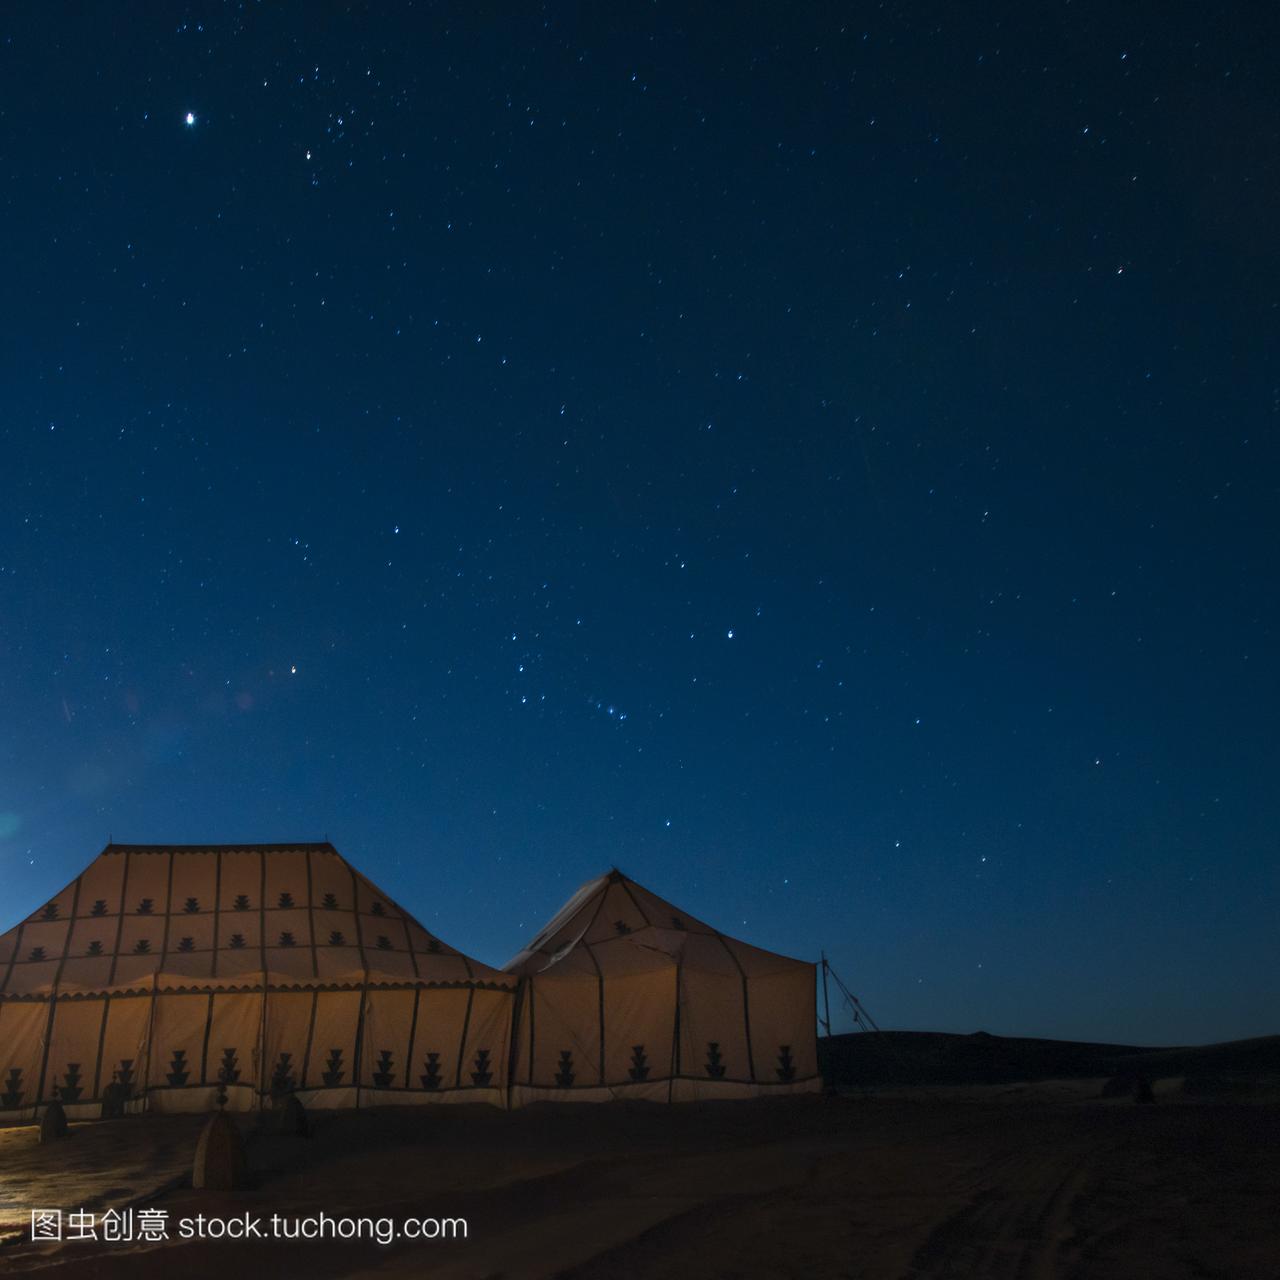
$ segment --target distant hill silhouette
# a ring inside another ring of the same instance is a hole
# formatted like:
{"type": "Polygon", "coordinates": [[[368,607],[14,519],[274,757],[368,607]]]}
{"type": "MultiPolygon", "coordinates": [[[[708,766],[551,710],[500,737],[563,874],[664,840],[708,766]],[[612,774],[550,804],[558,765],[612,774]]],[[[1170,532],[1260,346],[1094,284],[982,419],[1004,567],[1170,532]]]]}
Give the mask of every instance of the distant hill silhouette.
{"type": "Polygon", "coordinates": [[[995,1036],[981,1031],[968,1035],[926,1032],[883,1031],[854,1033],[819,1039],[819,1064],[828,1085],[839,1088],[896,1085],[940,1085],[993,1084],[1061,1078],[1124,1077],[1217,1076],[1223,1073],[1280,1074],[1280,1035],[1204,1046],[1150,1048],[1128,1045],[995,1036]]]}

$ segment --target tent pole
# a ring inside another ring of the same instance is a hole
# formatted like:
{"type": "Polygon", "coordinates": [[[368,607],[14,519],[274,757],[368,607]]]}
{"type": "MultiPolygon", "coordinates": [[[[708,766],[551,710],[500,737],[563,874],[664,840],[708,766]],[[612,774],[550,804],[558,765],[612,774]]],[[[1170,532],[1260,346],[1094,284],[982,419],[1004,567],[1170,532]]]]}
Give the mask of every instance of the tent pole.
{"type": "Polygon", "coordinates": [[[828,1037],[832,1035],[830,1016],[828,984],[828,963],[824,950],[821,954],[821,966],[825,1016],[824,1023],[828,1037]]]}

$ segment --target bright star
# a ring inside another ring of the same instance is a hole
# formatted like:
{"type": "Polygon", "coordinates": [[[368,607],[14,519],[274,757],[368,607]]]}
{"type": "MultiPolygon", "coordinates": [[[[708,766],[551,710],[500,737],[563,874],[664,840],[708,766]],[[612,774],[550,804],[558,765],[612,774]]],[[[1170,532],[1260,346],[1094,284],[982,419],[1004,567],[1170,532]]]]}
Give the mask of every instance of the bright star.
{"type": "Polygon", "coordinates": [[[189,111],[185,116],[185,124],[189,127],[193,127],[196,121],[195,114],[189,111]]]}

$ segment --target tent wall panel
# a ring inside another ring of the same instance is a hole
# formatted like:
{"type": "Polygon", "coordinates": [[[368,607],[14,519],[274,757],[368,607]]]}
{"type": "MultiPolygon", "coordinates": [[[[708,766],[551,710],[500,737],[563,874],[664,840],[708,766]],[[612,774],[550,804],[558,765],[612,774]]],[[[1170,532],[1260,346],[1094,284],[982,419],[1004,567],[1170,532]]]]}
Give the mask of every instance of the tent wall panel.
{"type": "Polygon", "coordinates": [[[35,962],[18,959],[13,963],[6,990],[10,993],[20,995],[48,992],[52,987],[58,971],[59,961],[52,959],[35,962]]]}
{"type": "Polygon", "coordinates": [[[359,873],[354,873],[356,899],[355,908],[363,916],[369,916],[383,920],[400,918],[402,914],[400,910],[385,894],[359,873]]]}
{"type": "Polygon", "coordinates": [[[99,990],[108,984],[112,967],[112,957],[106,955],[82,956],[70,957],[64,961],[59,986],[59,990],[99,990]]]}
{"type": "Polygon", "coordinates": [[[463,983],[472,980],[474,971],[464,956],[434,939],[429,933],[419,927],[411,926],[409,932],[411,945],[417,959],[417,966],[421,975],[429,973],[432,980],[439,983],[463,983]],[[431,949],[434,941],[437,950],[431,949]]]}
{"type": "MultiPolygon", "coordinates": [[[[220,910],[217,929],[219,951],[242,950],[248,952],[256,964],[260,962],[260,948],[263,937],[263,924],[262,913],[255,909],[220,910]]],[[[222,962],[230,957],[224,955],[220,956],[219,973],[222,973],[222,962]]]]}
{"type": "Polygon", "coordinates": [[[135,913],[124,917],[121,923],[118,951],[122,961],[127,956],[141,957],[150,966],[145,971],[154,972],[157,963],[163,953],[166,935],[167,918],[160,910],[149,913],[135,913]]]}
{"type": "Polygon", "coordinates": [[[354,945],[354,934],[346,935],[352,939],[351,944],[337,945],[325,944],[317,947],[317,977],[321,980],[336,982],[362,982],[364,971],[359,949],[354,945]]]}
{"type": "Polygon", "coordinates": [[[457,988],[422,989],[419,1002],[410,1067],[407,1073],[413,1087],[435,1092],[457,1088],[464,1062],[462,1053],[464,1030],[468,1025],[469,990],[457,988]]]}
{"type": "Polygon", "coordinates": [[[113,958],[111,975],[108,985],[115,986],[136,986],[150,988],[161,959],[160,955],[149,951],[130,954],[123,954],[113,958]]]}
{"type": "Polygon", "coordinates": [[[348,946],[355,949],[356,943],[355,917],[353,912],[334,909],[317,908],[314,912],[314,923],[316,942],[322,946],[348,946]],[[342,941],[336,942],[332,939],[336,933],[342,941]]]}
{"type": "Polygon", "coordinates": [[[119,855],[95,859],[81,875],[77,916],[113,921],[119,917],[123,908],[124,877],[126,858],[119,855]]]}
{"type": "Polygon", "coordinates": [[[379,949],[369,950],[369,939],[366,938],[366,953],[370,966],[376,965],[381,976],[402,981],[412,981],[415,976],[414,957],[406,950],[379,949]]]}
{"type": "Polygon", "coordinates": [[[28,918],[31,922],[70,918],[74,912],[78,882],[78,878],[50,898],[34,913],[28,918]]]}
{"type": "Polygon", "coordinates": [[[122,906],[122,913],[154,917],[167,915],[169,908],[169,878],[173,855],[164,852],[144,853],[132,852],[127,855],[127,883],[122,906]]]}
{"type": "Polygon", "coordinates": [[[152,1002],[150,996],[110,996],[105,998],[105,1022],[98,1059],[96,1091],[100,1097],[102,1089],[114,1079],[125,1085],[132,1095],[139,1095],[142,1091],[148,1053],[148,1035],[152,1002]]]}
{"type": "Polygon", "coordinates": [[[173,861],[172,888],[172,910],[185,920],[195,914],[212,916],[215,907],[218,875],[218,855],[211,852],[178,856],[170,855],[173,861]]]}
{"type": "Polygon", "coordinates": [[[209,979],[214,973],[214,923],[211,915],[203,917],[183,915],[174,918],[161,970],[167,975],[196,979],[209,979]]]}
{"type": "Polygon", "coordinates": [[[0,1001],[0,1114],[31,1107],[37,1102],[49,1009],[48,1001],[0,1001]]]}
{"type": "Polygon", "coordinates": [[[27,922],[23,931],[21,949],[15,958],[18,964],[36,962],[43,957],[56,957],[64,953],[71,923],[66,919],[48,921],[38,920],[27,922]]]}
{"type": "Polygon", "coordinates": [[[206,1084],[217,1084],[222,1073],[234,1078],[229,1081],[233,1088],[246,1089],[255,1094],[267,1087],[261,1049],[265,1008],[265,995],[261,992],[216,993],[212,998],[212,1010],[208,1028],[207,1051],[205,1055],[204,1080],[206,1084]]]}
{"type": "Polygon", "coordinates": [[[409,990],[375,991],[368,992],[365,1004],[360,1086],[381,1091],[406,1088],[416,992],[409,990]]]}
{"type": "Polygon", "coordinates": [[[47,1100],[56,1097],[65,1103],[93,1100],[95,1096],[95,1075],[102,1025],[103,1001],[63,999],[56,1000],[50,1036],[42,1095],[47,1100]]]}
{"type": "Polygon", "coordinates": [[[814,1029],[816,1022],[816,993],[813,967],[807,965],[798,969],[750,979],[748,985],[751,1019],[751,1040],[757,1079],[763,1083],[788,1083],[817,1076],[816,1044],[814,1029]]]}
{"type": "Polygon", "coordinates": [[[119,929],[117,917],[96,916],[82,914],[75,919],[68,936],[65,953],[69,956],[81,957],[93,955],[111,956],[114,952],[119,929]]]}
{"type": "Polygon", "coordinates": [[[267,1002],[263,1061],[267,1088],[301,1088],[307,1063],[307,1052],[312,1030],[312,1013],[316,1000],[315,992],[273,992],[268,994],[267,1002]]]}
{"type": "Polygon", "coordinates": [[[409,949],[407,929],[403,920],[361,913],[361,922],[364,944],[367,950],[378,949],[405,951],[409,949]]]}
{"type": "Polygon", "coordinates": [[[311,1046],[304,1087],[346,1088],[356,1085],[355,1071],[357,1039],[362,997],[361,991],[320,991],[316,1001],[311,1046]]]}
{"type": "Polygon", "coordinates": [[[257,913],[264,906],[262,882],[263,878],[262,857],[257,853],[227,851],[220,855],[221,863],[219,874],[218,907],[223,922],[229,914],[257,913]]]}
{"type": "Polygon", "coordinates": [[[261,979],[262,971],[262,951],[260,947],[247,943],[237,944],[233,933],[230,946],[218,950],[216,957],[216,978],[220,983],[251,982],[261,979]]]}
{"type": "MultiPolygon", "coordinates": [[[[279,947],[300,949],[311,947],[311,921],[309,913],[305,908],[284,908],[270,907],[264,913],[264,944],[269,948],[279,947]],[[286,936],[293,941],[285,941],[286,936]]],[[[310,974],[310,960],[307,956],[307,969],[310,974]]]]}
{"type": "Polygon", "coordinates": [[[605,1084],[620,1085],[664,1079],[670,1075],[673,1058],[676,965],[668,963],[659,969],[605,979],[605,1084]]]}
{"type": "Polygon", "coordinates": [[[279,852],[263,859],[266,869],[264,906],[269,909],[286,907],[290,903],[307,904],[309,889],[308,884],[309,870],[307,856],[304,851],[293,852],[279,852]]]}
{"type": "Polygon", "coordinates": [[[739,977],[696,969],[686,964],[682,966],[680,980],[680,1040],[679,1051],[680,1075],[703,1076],[710,1080],[753,1080],[752,1061],[748,1053],[743,980],[739,977]]]}
{"type": "Polygon", "coordinates": [[[513,1000],[510,993],[477,988],[472,992],[464,1042],[460,1087],[464,1089],[506,1088],[513,1000]]]}
{"type": "Polygon", "coordinates": [[[162,994],[155,997],[147,1042],[149,1046],[146,1082],[148,1089],[192,1087],[204,1083],[204,1061],[210,997],[203,993],[189,994],[162,994]]]}
{"type": "Polygon", "coordinates": [[[541,976],[531,979],[526,994],[526,1014],[532,1028],[532,1060],[521,1083],[570,1089],[577,1085],[600,1085],[600,981],[595,975],[566,974],[555,978],[541,976]]]}
{"type": "Polygon", "coordinates": [[[337,855],[311,851],[310,858],[313,900],[320,908],[330,895],[335,905],[333,909],[341,911],[347,924],[351,923],[355,907],[355,890],[351,868],[337,855]]]}

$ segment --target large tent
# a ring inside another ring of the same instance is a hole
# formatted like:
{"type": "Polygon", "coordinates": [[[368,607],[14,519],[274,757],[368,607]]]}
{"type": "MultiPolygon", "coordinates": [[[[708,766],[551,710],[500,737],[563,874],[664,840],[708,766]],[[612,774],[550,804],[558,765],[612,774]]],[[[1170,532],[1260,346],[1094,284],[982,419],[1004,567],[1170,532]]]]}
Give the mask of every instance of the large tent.
{"type": "Polygon", "coordinates": [[[56,1096],[72,1116],[97,1116],[109,1085],[128,1109],[204,1110],[223,1088],[231,1109],[254,1110],[275,1092],[295,1091],[306,1104],[335,1107],[393,1102],[486,1101],[504,1106],[515,978],[468,958],[436,938],[325,843],[311,844],[179,847],[110,844],[75,880],[29,918],[0,937],[0,1119],[28,1118],[56,1096]]]}
{"type": "Polygon", "coordinates": [[[743,1097],[815,1090],[822,1087],[816,1063],[815,966],[742,943],[697,920],[615,871],[584,885],[506,970],[523,978],[517,1002],[511,1081],[512,1105],[543,1099],[600,1100],[623,1097],[673,1101],[718,1097],[743,1097]]]}

